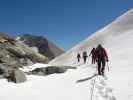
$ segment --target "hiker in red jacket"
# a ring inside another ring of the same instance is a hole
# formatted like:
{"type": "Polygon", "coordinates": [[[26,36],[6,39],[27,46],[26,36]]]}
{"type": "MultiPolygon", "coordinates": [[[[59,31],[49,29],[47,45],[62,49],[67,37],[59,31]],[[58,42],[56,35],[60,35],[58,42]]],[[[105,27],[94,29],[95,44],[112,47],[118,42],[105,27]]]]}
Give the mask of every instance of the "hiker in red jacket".
{"type": "Polygon", "coordinates": [[[104,75],[104,73],[106,62],[108,62],[108,56],[106,51],[102,46],[100,43],[96,49],[96,59],[98,67],[98,74],[100,75],[104,75]]]}
{"type": "Polygon", "coordinates": [[[93,48],[90,53],[90,54],[88,55],[92,57],[92,64],[95,64],[96,60],[96,52],[95,48],[93,48]],[[91,55],[92,55],[93,56],[91,56],[91,55]]]}

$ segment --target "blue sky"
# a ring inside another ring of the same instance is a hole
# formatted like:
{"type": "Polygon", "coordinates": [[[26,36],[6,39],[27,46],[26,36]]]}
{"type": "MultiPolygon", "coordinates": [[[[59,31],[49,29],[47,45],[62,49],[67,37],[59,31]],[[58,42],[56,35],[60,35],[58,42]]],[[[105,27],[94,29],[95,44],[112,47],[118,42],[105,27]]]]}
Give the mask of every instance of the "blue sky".
{"type": "Polygon", "coordinates": [[[133,7],[133,0],[0,0],[0,31],[8,33],[13,36],[28,33],[36,35],[42,35],[46,37],[50,40],[57,44],[58,46],[67,50],[82,40],[83,40],[89,36],[94,32],[103,27],[111,22],[116,18],[133,7]]]}

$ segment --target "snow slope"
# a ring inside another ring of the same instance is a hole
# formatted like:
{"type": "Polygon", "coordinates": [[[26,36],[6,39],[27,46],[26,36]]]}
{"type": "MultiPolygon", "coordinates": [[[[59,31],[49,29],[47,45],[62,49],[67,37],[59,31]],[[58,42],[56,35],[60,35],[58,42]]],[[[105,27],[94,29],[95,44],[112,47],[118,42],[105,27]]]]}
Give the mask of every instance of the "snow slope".
{"type": "MultiPolygon", "coordinates": [[[[24,83],[19,84],[9,83],[6,80],[2,79],[0,81],[0,96],[1,100],[86,100],[90,99],[91,95],[90,96],[91,91],[92,85],[91,85],[94,80],[87,81],[82,83],[76,83],[76,79],[77,80],[80,78],[84,78],[93,75],[94,71],[93,72],[92,68],[86,68],[86,65],[82,65],[83,68],[79,68],[78,70],[70,70],[66,73],[62,74],[54,74],[46,77],[34,76],[26,76],[28,77],[28,81],[24,83]],[[91,71],[89,74],[88,71],[91,70],[91,71]],[[83,73],[84,71],[84,75],[83,73]]],[[[95,98],[95,96],[93,96],[94,99],[92,100],[112,100],[114,99],[109,99],[110,98],[114,98],[111,88],[107,86],[103,79],[99,77],[97,77],[96,84],[95,83],[96,88],[94,91],[96,96],[96,99],[95,98]],[[108,99],[99,99],[101,98],[108,98],[108,99]],[[100,81],[97,80],[101,79],[100,80],[100,81]]]]}
{"type": "MultiPolygon", "coordinates": [[[[75,65],[75,66],[77,65],[76,56],[77,52],[81,52],[85,50],[89,51],[90,53],[90,49],[100,43],[108,50],[109,58],[110,62],[109,63],[110,71],[109,71],[107,76],[109,77],[108,82],[108,83],[114,90],[116,98],[118,98],[118,100],[133,100],[133,77],[132,79],[133,73],[133,67],[132,69],[133,63],[132,59],[133,55],[133,44],[132,46],[133,40],[133,8],[126,13],[119,17],[113,22],[102,29],[93,34],[93,35],[80,43],[73,48],[71,50],[50,62],[50,64],[62,64],[75,65]]],[[[88,65],[88,67],[91,67],[91,65],[88,65]]],[[[90,60],[87,62],[90,63],[90,60]]]]}
{"type": "MultiPolygon", "coordinates": [[[[66,53],[58,57],[50,62],[50,64],[58,64],[56,65],[64,64],[64,65],[68,64],[73,65],[73,63],[77,63],[75,61],[76,58],[75,58],[77,54],[77,52],[81,52],[81,53],[86,50],[87,50],[89,53],[91,48],[92,50],[92,47],[96,47],[98,45],[96,44],[102,43],[100,44],[106,45],[105,48],[106,46],[108,49],[112,48],[114,47],[111,47],[115,45],[116,46],[120,44],[115,44],[112,45],[108,48],[107,46],[109,44],[107,43],[111,41],[113,44],[113,42],[117,43],[114,41],[117,40],[121,35],[125,35],[127,32],[128,31],[133,29],[133,9],[132,9],[130,10],[126,13],[119,17],[114,21],[110,24],[103,28],[98,31],[91,36],[86,39],[80,43],[78,44],[66,53]]],[[[123,40],[119,40],[118,42],[126,41],[128,40],[124,40],[127,38],[123,38],[125,39],[123,40]]],[[[132,36],[132,32],[129,33],[129,38],[131,34],[132,36]]]]}
{"type": "MultiPolygon", "coordinates": [[[[28,81],[24,83],[19,84],[9,83],[4,79],[0,79],[0,99],[3,100],[133,100],[133,77],[132,79],[133,71],[133,67],[132,69],[133,63],[132,59],[133,55],[133,44],[132,46],[133,40],[133,9],[132,9],[126,13],[104,28],[100,30],[93,35],[82,42],[63,55],[50,62],[50,65],[61,65],[71,65],[75,66],[78,65],[76,70],[71,69],[66,72],[67,73],[61,74],[55,74],[48,76],[43,77],[37,76],[26,76],[28,77],[28,81]],[[88,64],[82,64],[80,65],[76,62],[75,58],[75,54],[80,51],[81,52],[85,50],[91,51],[90,50],[94,44],[95,47],[98,43],[102,43],[108,50],[110,60],[109,64],[110,70],[106,70],[106,74],[107,78],[106,77],[104,78],[100,76],[93,77],[92,79],[82,82],[76,83],[77,80],[82,79],[88,79],[96,73],[96,65],[91,65],[89,59],[88,64]],[[93,92],[93,95],[91,95],[92,93],[93,92]],[[93,87],[93,91],[92,90],[93,87]]],[[[37,64],[36,63],[35,67],[44,67],[47,65],[37,64]]]]}

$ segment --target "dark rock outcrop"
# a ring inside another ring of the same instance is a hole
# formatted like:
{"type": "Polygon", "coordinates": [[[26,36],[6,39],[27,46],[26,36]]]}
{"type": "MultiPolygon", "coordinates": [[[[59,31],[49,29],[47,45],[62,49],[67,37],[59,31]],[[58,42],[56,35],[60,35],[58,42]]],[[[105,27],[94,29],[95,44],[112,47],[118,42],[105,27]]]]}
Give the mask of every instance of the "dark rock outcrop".
{"type": "Polygon", "coordinates": [[[66,72],[66,69],[54,66],[49,66],[51,67],[41,68],[37,68],[31,71],[30,74],[37,75],[45,75],[43,76],[48,75],[58,73],[62,73],[66,72]]]}
{"type": "Polygon", "coordinates": [[[49,66],[47,67],[37,68],[27,73],[28,74],[39,75],[44,76],[52,74],[56,74],[57,72],[57,74],[61,73],[65,73],[68,69],[77,69],[75,67],[67,66],[49,66]]]}

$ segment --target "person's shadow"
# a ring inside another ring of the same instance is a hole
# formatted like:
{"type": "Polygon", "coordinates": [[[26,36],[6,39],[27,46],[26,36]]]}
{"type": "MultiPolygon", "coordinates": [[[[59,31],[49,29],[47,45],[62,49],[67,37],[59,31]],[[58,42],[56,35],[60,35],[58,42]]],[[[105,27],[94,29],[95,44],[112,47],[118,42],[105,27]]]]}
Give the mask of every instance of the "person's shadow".
{"type": "Polygon", "coordinates": [[[95,74],[91,76],[83,79],[77,80],[76,83],[78,83],[86,81],[91,79],[98,75],[99,74],[95,74]]]}

